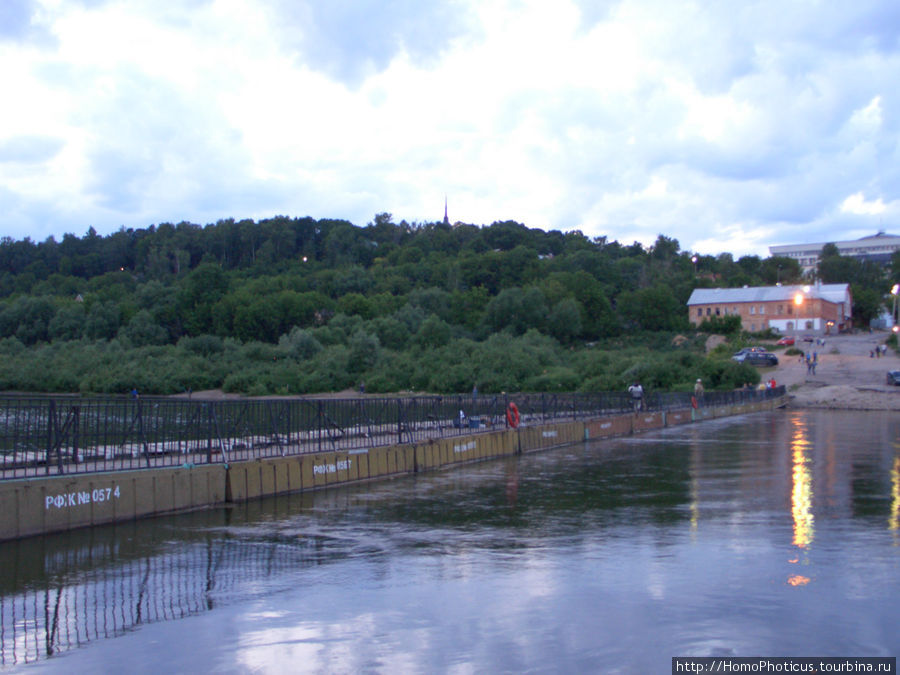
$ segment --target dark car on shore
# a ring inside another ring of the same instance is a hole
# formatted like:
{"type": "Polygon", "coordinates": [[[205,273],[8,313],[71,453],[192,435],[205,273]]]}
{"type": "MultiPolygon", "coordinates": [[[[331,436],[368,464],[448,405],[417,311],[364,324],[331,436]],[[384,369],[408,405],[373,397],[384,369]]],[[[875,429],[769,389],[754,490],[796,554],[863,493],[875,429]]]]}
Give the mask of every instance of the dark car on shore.
{"type": "Polygon", "coordinates": [[[778,366],[778,357],[769,352],[764,352],[750,351],[752,352],[739,353],[733,356],[732,360],[741,363],[745,363],[756,366],[778,366]]]}
{"type": "Polygon", "coordinates": [[[900,386],[900,370],[896,370],[894,371],[889,371],[886,376],[886,383],[889,385],[900,386]]]}
{"type": "Polygon", "coordinates": [[[743,348],[736,352],[735,352],[734,356],[737,356],[753,352],[758,353],[762,353],[768,351],[764,347],[760,346],[752,346],[743,348]]]}

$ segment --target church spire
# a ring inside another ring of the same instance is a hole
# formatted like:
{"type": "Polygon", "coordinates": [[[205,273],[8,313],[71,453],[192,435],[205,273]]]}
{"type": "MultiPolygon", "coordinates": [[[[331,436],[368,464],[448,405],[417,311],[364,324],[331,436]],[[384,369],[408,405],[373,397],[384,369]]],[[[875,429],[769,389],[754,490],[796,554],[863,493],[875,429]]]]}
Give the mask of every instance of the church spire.
{"type": "Polygon", "coordinates": [[[448,215],[447,197],[445,193],[445,210],[444,214],[443,223],[445,225],[449,225],[450,223],[448,216],[448,215]]]}

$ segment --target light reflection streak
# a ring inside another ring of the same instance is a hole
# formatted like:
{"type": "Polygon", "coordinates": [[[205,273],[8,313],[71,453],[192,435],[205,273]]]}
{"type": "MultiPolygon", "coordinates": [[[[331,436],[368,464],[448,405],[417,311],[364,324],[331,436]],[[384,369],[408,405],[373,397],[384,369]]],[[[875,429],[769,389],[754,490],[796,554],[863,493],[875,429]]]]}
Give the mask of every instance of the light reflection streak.
{"type": "Polygon", "coordinates": [[[698,446],[694,444],[691,451],[690,464],[690,501],[689,505],[690,515],[690,529],[692,541],[696,541],[699,519],[699,478],[698,476],[700,468],[700,451],[698,446]]]}
{"type": "Polygon", "coordinates": [[[795,420],[793,434],[791,442],[792,456],[792,480],[791,507],[793,522],[793,545],[806,550],[814,539],[814,517],[812,511],[812,479],[809,467],[810,459],[807,455],[810,445],[806,437],[806,430],[803,424],[795,420]]]}
{"type": "Polygon", "coordinates": [[[900,529],[900,456],[894,457],[894,463],[890,473],[891,479],[891,508],[888,525],[890,530],[894,533],[894,546],[898,545],[897,536],[900,529]]]}

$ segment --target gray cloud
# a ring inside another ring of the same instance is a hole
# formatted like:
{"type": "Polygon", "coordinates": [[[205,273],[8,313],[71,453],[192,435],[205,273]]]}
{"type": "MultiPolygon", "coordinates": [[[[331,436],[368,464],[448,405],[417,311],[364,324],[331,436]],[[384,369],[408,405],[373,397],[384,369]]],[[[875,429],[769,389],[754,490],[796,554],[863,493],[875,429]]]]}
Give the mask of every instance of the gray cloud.
{"type": "Polygon", "coordinates": [[[384,69],[401,51],[405,51],[416,64],[423,65],[434,63],[451,41],[473,28],[464,3],[454,1],[434,3],[417,0],[331,0],[324,2],[313,0],[282,0],[276,5],[281,39],[286,48],[294,52],[302,63],[352,86],[356,86],[367,76],[384,69]]]}
{"type": "Polygon", "coordinates": [[[6,139],[0,139],[0,163],[41,163],[52,159],[62,149],[64,142],[58,138],[46,136],[18,136],[6,139]]]}
{"type": "Polygon", "coordinates": [[[34,10],[34,0],[4,0],[0,5],[0,39],[8,39],[17,40],[26,37],[31,30],[31,17],[34,10]]]}
{"type": "Polygon", "coordinates": [[[769,245],[874,232],[881,222],[895,222],[900,209],[900,90],[895,86],[900,62],[900,5],[891,0],[823,0],[816,3],[710,0],[702,4],[669,0],[577,0],[576,28],[570,11],[559,24],[547,27],[545,43],[539,40],[548,15],[522,16],[529,3],[491,2],[482,24],[482,2],[274,0],[242,10],[192,0],[116,2],[117,14],[100,16],[108,0],[71,0],[98,12],[98,18],[135,14],[127,25],[138,45],[120,60],[95,54],[79,59],[77,36],[53,25],[52,10],[43,29],[32,22],[32,3],[16,0],[0,5],[0,39],[39,52],[20,81],[29,78],[43,105],[59,100],[58,128],[43,122],[48,107],[24,117],[0,144],[1,205],[7,231],[35,232],[49,223],[83,233],[90,224],[103,231],[161,221],[215,222],[219,217],[264,217],[275,213],[344,218],[362,225],[380,210],[392,212],[397,220],[441,219],[445,191],[450,201],[451,218],[482,224],[507,217],[533,226],[581,230],[626,242],[674,236],[686,248],[719,246],[738,255],[769,245]],[[383,72],[401,53],[409,56],[410,68],[399,68],[373,85],[367,77],[383,72]],[[588,41],[622,38],[621,60],[588,41]],[[140,41],[172,36],[175,51],[157,52],[140,41]],[[566,62],[557,56],[603,54],[604,63],[566,62]],[[61,42],[34,43],[38,31],[53,28],[61,42]],[[867,208],[841,209],[850,195],[867,208]],[[179,72],[179,51],[185,50],[185,72],[179,72]],[[222,30],[232,52],[216,42],[222,30]]]}

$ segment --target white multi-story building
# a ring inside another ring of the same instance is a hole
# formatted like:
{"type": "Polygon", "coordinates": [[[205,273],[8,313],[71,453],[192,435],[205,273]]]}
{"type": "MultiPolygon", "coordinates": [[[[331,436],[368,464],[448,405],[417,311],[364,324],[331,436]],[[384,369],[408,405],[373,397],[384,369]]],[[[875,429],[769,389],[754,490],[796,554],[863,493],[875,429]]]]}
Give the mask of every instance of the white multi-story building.
{"type": "MultiPolygon", "coordinates": [[[[842,256],[853,257],[885,264],[889,262],[893,253],[900,250],[900,236],[880,231],[874,235],[851,241],[837,241],[833,242],[842,256]]],[[[815,270],[822,250],[827,242],[805,244],[769,246],[770,255],[792,258],[798,261],[804,273],[815,270]]]]}

